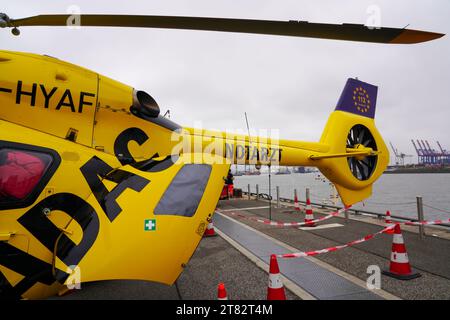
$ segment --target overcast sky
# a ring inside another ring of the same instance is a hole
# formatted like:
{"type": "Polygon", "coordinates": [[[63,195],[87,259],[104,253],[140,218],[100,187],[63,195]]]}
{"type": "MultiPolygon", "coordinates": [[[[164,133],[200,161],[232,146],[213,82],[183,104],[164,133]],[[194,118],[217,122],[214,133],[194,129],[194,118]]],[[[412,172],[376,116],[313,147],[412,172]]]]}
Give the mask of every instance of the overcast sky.
{"type": "MultiPolygon", "coordinates": [[[[279,129],[281,138],[315,141],[319,139],[329,114],[333,110],[347,77],[355,77],[379,86],[376,120],[377,126],[386,142],[392,141],[402,152],[416,155],[410,139],[427,139],[436,149],[435,140],[439,140],[445,148],[450,149],[450,36],[422,44],[410,45],[388,45],[301,38],[209,32],[151,29],[84,28],[80,30],[69,30],[65,28],[23,27],[21,37],[14,37],[8,30],[0,30],[0,49],[47,54],[83,66],[149,93],[156,99],[164,113],[169,107],[174,121],[192,127],[196,121],[201,121],[206,128],[223,130],[245,128],[244,110],[248,113],[251,128],[259,129],[279,129]]],[[[192,0],[186,1],[154,0],[105,1],[81,0],[37,1],[1,0],[1,9],[13,18],[49,13],[65,14],[71,5],[79,6],[81,13],[98,13],[199,16],[277,20],[306,20],[311,22],[346,23],[366,23],[370,17],[366,10],[374,4],[380,8],[382,26],[411,28],[450,34],[450,2],[446,0],[385,1],[345,0],[310,1],[290,0],[192,0]]]]}

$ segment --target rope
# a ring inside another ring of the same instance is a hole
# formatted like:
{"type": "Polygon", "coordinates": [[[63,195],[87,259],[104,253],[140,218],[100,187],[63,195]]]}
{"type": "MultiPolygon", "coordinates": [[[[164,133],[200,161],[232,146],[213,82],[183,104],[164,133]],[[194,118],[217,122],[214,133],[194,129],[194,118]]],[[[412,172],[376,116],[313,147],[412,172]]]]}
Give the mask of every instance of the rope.
{"type": "Polygon", "coordinates": [[[425,204],[422,205],[425,207],[427,207],[431,209],[439,211],[445,213],[450,213],[450,211],[449,211],[435,207],[425,204]]]}
{"type": "Polygon", "coordinates": [[[384,205],[388,205],[392,206],[399,205],[403,205],[416,204],[416,202],[411,202],[395,203],[391,203],[385,202],[387,203],[381,202],[377,202],[367,201],[363,201],[367,204],[384,205]]]}

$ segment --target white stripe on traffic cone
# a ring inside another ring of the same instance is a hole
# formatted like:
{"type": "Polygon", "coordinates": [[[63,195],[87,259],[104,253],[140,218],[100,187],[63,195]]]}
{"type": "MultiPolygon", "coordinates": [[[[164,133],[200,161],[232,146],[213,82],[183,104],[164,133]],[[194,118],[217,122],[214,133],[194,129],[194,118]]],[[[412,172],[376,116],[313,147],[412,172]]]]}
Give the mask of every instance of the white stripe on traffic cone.
{"type": "Polygon", "coordinates": [[[305,217],[304,221],[308,224],[304,225],[307,227],[315,227],[315,223],[309,223],[314,220],[314,218],[311,203],[309,198],[307,198],[306,203],[305,217]]]}
{"type": "Polygon", "coordinates": [[[400,227],[400,224],[395,224],[392,247],[390,258],[390,265],[389,270],[383,270],[382,273],[391,277],[402,280],[410,280],[421,276],[420,273],[413,272],[410,265],[409,260],[400,227]]]}
{"type": "Polygon", "coordinates": [[[295,195],[294,200],[294,207],[296,211],[301,211],[301,209],[299,204],[297,195],[295,195]]]}
{"type": "Polygon", "coordinates": [[[286,300],[286,297],[283,285],[280,277],[280,273],[277,260],[276,255],[271,255],[270,259],[269,280],[267,295],[267,300],[286,300]]]}

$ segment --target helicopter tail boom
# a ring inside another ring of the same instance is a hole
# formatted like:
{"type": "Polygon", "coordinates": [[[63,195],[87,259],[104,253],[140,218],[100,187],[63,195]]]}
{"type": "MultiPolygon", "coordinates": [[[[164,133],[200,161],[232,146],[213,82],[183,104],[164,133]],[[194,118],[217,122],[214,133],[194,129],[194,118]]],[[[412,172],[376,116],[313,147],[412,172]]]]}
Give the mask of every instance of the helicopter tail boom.
{"type": "MultiPolygon", "coordinates": [[[[344,204],[351,205],[370,196],[372,185],[386,169],[389,159],[389,153],[385,144],[374,123],[376,101],[377,95],[377,87],[355,79],[348,79],[335,110],[330,116],[319,142],[311,142],[273,139],[265,137],[252,137],[241,135],[230,135],[222,132],[185,128],[185,137],[189,138],[194,149],[198,145],[195,140],[200,141],[204,156],[220,153],[228,163],[246,165],[312,166],[316,167],[331,181],[335,184],[344,204]]],[[[188,149],[188,154],[194,150],[188,149]]]]}

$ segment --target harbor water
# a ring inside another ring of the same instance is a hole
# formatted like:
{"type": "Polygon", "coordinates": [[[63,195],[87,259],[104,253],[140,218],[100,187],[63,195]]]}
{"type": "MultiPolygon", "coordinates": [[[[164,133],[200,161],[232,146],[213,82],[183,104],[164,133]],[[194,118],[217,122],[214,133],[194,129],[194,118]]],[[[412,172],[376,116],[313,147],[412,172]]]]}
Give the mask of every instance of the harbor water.
{"type": "MultiPolygon", "coordinates": [[[[392,215],[417,218],[416,196],[422,196],[424,207],[424,220],[432,220],[450,217],[450,174],[385,174],[378,179],[373,186],[372,196],[359,204],[354,205],[354,208],[381,213],[390,210],[392,215]]],[[[297,173],[276,175],[271,174],[271,193],[274,200],[276,196],[276,185],[280,190],[280,197],[293,199],[295,188],[298,192],[299,200],[305,200],[305,189],[310,187],[311,202],[332,204],[333,189],[330,183],[318,172],[301,174],[297,173]]],[[[247,185],[250,184],[251,192],[256,192],[256,184],[259,184],[259,192],[269,194],[269,174],[236,176],[234,180],[235,187],[247,192],[247,185]]],[[[342,205],[339,199],[336,205],[342,205]]]]}

